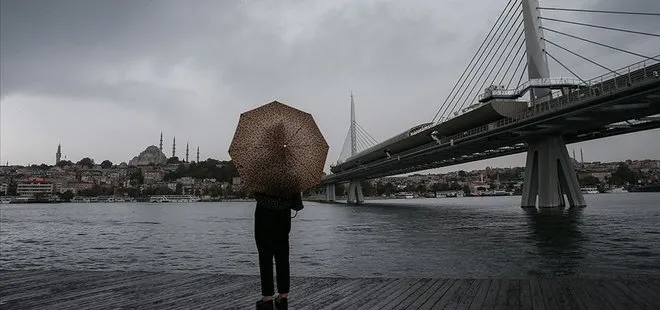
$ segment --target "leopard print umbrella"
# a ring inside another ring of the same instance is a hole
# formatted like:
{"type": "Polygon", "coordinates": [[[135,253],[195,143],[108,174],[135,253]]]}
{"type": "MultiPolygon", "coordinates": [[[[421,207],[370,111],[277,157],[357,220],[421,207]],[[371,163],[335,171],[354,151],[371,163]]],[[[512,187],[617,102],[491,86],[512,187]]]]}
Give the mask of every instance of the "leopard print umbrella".
{"type": "Polygon", "coordinates": [[[229,153],[235,164],[241,178],[246,187],[250,191],[276,195],[285,192],[289,193],[308,189],[316,186],[320,183],[329,147],[311,114],[296,109],[279,102],[274,101],[255,109],[242,113],[229,149],[229,153]]]}

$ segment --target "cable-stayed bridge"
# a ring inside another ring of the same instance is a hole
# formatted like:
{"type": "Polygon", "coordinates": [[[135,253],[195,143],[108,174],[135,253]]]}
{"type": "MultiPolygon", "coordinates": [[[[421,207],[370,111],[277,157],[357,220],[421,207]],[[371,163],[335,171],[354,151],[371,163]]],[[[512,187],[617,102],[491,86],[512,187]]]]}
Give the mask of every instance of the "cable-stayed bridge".
{"type": "Polygon", "coordinates": [[[537,0],[509,0],[480,46],[430,122],[421,124],[379,143],[356,121],[354,100],[351,93],[351,124],[339,159],[331,168],[332,173],[324,177],[327,201],[335,200],[333,184],[349,182],[348,202],[361,204],[364,200],[360,186],[360,180],[407,173],[525,152],[527,157],[522,203],[522,207],[551,207],[564,206],[567,199],[570,206],[586,206],[565,144],[652,129],[660,127],[660,50],[642,52],[633,51],[554,28],[561,24],[650,38],[660,46],[660,34],[542,16],[546,12],[570,12],[576,14],[624,15],[658,20],[660,12],[639,12],[541,7],[537,0]],[[612,68],[573,48],[574,43],[561,43],[560,37],[636,58],[635,63],[619,68],[612,68]],[[600,75],[586,80],[560,58],[560,53],[605,71],[600,75]],[[555,78],[550,74],[548,59],[571,75],[555,78]]]}

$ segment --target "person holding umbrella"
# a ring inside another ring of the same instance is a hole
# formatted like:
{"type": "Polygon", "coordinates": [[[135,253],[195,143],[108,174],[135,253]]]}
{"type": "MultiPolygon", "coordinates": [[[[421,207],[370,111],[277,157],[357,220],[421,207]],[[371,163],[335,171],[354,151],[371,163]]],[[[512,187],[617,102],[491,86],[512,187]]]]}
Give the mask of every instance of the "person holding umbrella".
{"type": "Polygon", "coordinates": [[[299,211],[303,208],[301,192],[320,184],[329,147],[311,114],[296,109],[276,101],[241,114],[229,151],[245,187],[253,193],[257,202],[255,210],[255,237],[259,258],[262,297],[257,303],[257,310],[266,309],[287,309],[290,280],[289,259],[289,235],[291,228],[291,210],[299,211]],[[273,257],[276,266],[278,296],[274,299],[273,272],[273,257]]]}

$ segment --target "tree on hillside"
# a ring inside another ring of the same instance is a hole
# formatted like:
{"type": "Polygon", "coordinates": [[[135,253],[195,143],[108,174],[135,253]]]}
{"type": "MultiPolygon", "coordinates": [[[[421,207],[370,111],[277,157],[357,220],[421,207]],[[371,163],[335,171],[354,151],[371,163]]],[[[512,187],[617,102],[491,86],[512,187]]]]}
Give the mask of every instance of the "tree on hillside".
{"type": "Polygon", "coordinates": [[[83,167],[92,168],[94,167],[94,160],[88,157],[86,157],[82,159],[76,164],[83,167]]]}
{"type": "Polygon", "coordinates": [[[106,169],[112,168],[113,164],[112,162],[108,160],[105,160],[100,164],[101,168],[106,169]]]}
{"type": "Polygon", "coordinates": [[[56,166],[62,168],[68,166],[72,166],[73,164],[74,163],[68,160],[62,160],[56,164],[56,166]]]}

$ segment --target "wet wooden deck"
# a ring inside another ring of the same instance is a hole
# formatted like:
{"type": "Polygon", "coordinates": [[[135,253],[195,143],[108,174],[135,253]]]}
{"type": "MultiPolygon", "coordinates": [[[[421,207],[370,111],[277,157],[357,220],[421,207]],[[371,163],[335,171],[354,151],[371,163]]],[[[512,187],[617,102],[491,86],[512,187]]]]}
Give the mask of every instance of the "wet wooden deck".
{"type": "MultiPolygon", "coordinates": [[[[330,278],[298,278],[292,278],[292,290],[289,309],[513,309],[660,309],[660,279],[640,280],[537,279],[448,279],[330,278]]],[[[254,303],[259,297],[259,279],[255,276],[244,276],[205,274],[132,272],[30,271],[0,271],[0,309],[243,309],[254,309],[254,303]]]]}

